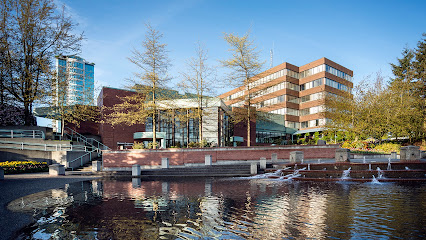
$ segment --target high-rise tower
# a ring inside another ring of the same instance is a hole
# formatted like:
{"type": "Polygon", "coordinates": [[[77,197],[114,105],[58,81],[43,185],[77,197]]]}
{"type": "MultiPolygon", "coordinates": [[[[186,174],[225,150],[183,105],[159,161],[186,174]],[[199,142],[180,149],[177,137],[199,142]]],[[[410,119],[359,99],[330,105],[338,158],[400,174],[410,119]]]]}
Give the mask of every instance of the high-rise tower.
{"type": "Polygon", "coordinates": [[[94,63],[88,62],[82,58],[77,56],[57,56],[56,59],[57,78],[59,82],[64,84],[58,84],[59,88],[60,89],[56,89],[58,98],[62,97],[65,101],[67,105],[81,104],[86,105],[94,105],[94,63]]]}

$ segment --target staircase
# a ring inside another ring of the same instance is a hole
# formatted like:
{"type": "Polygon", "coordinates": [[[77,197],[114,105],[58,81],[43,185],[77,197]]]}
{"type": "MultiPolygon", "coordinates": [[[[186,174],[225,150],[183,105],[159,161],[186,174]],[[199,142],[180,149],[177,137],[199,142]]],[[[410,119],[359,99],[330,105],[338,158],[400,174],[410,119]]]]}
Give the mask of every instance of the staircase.
{"type": "Polygon", "coordinates": [[[92,161],[96,160],[97,161],[102,161],[102,150],[109,150],[110,148],[97,140],[92,138],[88,138],[80,134],[74,130],[68,127],[65,127],[66,131],[67,129],[66,135],[71,141],[75,141],[75,142],[84,144],[85,147],[90,150],[86,153],[86,154],[68,162],[71,163],[77,161],[81,161],[80,167],[74,168],[68,168],[65,170],[71,171],[75,171],[75,174],[81,174],[82,172],[86,172],[86,171],[91,173],[91,165],[92,161]],[[87,155],[90,156],[90,160],[88,162],[84,163],[83,163],[82,159],[87,155]],[[98,154],[96,158],[93,157],[94,154],[98,154]]]}
{"type": "MultiPolygon", "coordinates": [[[[250,172],[251,166],[246,164],[247,165],[222,165],[200,166],[195,166],[178,168],[156,169],[141,169],[141,177],[246,177],[251,176],[250,172]]],[[[258,173],[262,173],[259,168],[258,169],[258,173]]]]}

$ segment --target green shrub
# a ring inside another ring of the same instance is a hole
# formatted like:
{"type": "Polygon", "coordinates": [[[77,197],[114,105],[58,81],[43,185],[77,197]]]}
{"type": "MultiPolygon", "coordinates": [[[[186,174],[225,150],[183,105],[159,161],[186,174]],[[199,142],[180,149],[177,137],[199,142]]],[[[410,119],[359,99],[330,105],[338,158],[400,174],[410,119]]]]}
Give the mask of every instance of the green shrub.
{"type": "Polygon", "coordinates": [[[145,147],[144,143],[142,143],[134,142],[133,147],[133,149],[144,149],[145,147]]]}
{"type": "Polygon", "coordinates": [[[374,147],[375,150],[380,151],[387,153],[395,152],[399,153],[400,151],[401,146],[400,144],[392,143],[383,143],[374,147]]]}
{"type": "Polygon", "coordinates": [[[195,142],[190,142],[188,145],[189,148],[195,148],[199,146],[199,144],[195,142]]]}
{"type": "Polygon", "coordinates": [[[155,145],[154,144],[153,142],[149,142],[148,145],[148,149],[153,149],[154,146],[156,146],[157,149],[159,146],[158,142],[155,143],[155,145]]]}

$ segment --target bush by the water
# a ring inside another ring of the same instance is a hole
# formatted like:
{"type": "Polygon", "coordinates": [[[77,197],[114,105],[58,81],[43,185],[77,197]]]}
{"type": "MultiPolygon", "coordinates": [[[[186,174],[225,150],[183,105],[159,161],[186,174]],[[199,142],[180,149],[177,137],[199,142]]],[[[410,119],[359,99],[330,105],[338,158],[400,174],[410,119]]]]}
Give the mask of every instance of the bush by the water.
{"type": "Polygon", "coordinates": [[[23,173],[42,172],[48,171],[48,165],[46,162],[26,161],[8,161],[4,162],[0,162],[0,167],[4,168],[4,173],[7,174],[23,173]]]}
{"type": "Polygon", "coordinates": [[[388,153],[395,152],[399,153],[400,151],[401,146],[400,144],[392,143],[382,143],[382,144],[375,146],[375,148],[374,149],[388,153]]]}
{"type": "Polygon", "coordinates": [[[391,152],[395,152],[399,153],[400,151],[401,146],[400,144],[392,143],[386,143],[376,144],[370,141],[345,141],[342,145],[341,147],[344,148],[350,149],[352,153],[361,153],[382,154],[390,154],[391,152]]]}

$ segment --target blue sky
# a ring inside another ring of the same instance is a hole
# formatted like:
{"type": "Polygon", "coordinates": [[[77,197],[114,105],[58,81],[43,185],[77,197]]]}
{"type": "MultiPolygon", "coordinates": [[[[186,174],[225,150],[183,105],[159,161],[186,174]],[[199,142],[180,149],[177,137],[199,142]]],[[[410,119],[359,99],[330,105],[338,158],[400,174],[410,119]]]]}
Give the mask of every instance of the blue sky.
{"type": "MultiPolygon", "coordinates": [[[[81,56],[87,60],[95,63],[95,80],[98,85],[122,88],[127,84],[126,80],[137,70],[127,59],[131,54],[133,48],[139,48],[146,30],[145,23],[150,22],[152,26],[164,34],[164,43],[168,44],[169,55],[173,65],[169,73],[175,78],[169,86],[175,89],[175,84],[179,79],[179,73],[185,69],[185,60],[194,55],[195,43],[201,41],[209,51],[210,65],[219,66],[218,60],[228,58],[227,46],[223,38],[223,32],[243,34],[250,28],[252,37],[261,51],[261,58],[266,61],[265,70],[270,67],[270,50],[274,45],[274,58],[273,65],[277,65],[285,61],[300,66],[323,57],[328,58],[354,71],[354,80],[355,84],[366,77],[380,71],[384,77],[391,77],[391,71],[389,63],[396,62],[404,47],[414,48],[426,29],[426,1],[394,1],[390,0],[360,1],[284,1],[219,1],[185,0],[165,1],[141,0],[137,1],[57,0],[56,4],[65,4],[67,11],[79,25],[77,31],[84,31],[86,39],[83,43],[81,56]]],[[[221,94],[231,88],[219,88],[216,93],[221,94]]],[[[219,69],[218,80],[223,70],[219,69]]]]}

